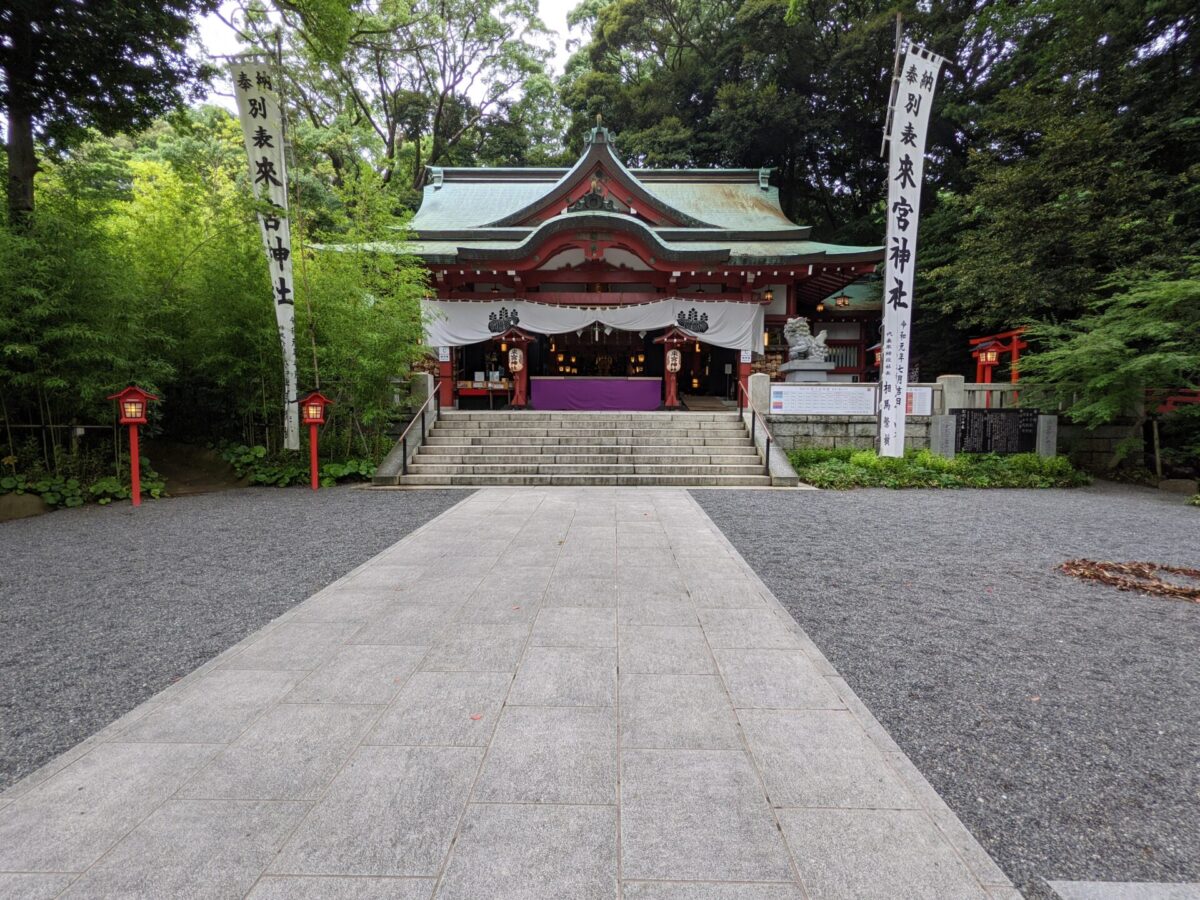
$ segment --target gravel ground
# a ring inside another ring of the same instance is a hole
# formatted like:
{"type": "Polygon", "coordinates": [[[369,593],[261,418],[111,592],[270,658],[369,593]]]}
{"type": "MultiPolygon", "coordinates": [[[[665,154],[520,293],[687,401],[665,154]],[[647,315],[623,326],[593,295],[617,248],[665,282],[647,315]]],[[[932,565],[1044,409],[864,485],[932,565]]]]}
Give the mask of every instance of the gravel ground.
{"type": "Polygon", "coordinates": [[[1053,570],[1064,559],[1080,557],[1200,566],[1200,510],[1182,505],[1182,498],[1139,488],[1099,485],[1072,491],[896,491],[812,492],[694,491],[694,495],[950,805],[1027,897],[1052,897],[1040,880],[1200,881],[1200,605],[1122,592],[1069,578],[1053,570]]]}
{"type": "Polygon", "coordinates": [[[376,492],[343,487],[312,492],[299,489],[243,489],[146,503],[136,511],[128,506],[66,510],[0,525],[0,790],[69,748],[299,602],[464,498],[467,491],[376,492]]]}

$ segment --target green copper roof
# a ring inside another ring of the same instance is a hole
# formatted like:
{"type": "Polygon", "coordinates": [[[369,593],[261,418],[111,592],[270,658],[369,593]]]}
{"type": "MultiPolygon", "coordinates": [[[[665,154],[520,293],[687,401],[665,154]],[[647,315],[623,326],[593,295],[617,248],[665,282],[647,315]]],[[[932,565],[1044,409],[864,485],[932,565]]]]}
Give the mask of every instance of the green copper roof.
{"type": "Polygon", "coordinates": [[[841,311],[855,312],[860,311],[880,311],[882,304],[881,287],[877,276],[853,283],[828,295],[823,301],[827,309],[834,312],[841,311]],[[836,306],[835,298],[845,296],[849,298],[849,304],[841,307],[836,306]]]}
{"type": "MultiPolygon", "coordinates": [[[[608,129],[598,126],[589,132],[586,151],[572,168],[429,168],[421,206],[409,225],[414,240],[395,249],[421,256],[428,264],[485,266],[534,254],[546,237],[574,228],[635,233],[662,260],[681,265],[801,265],[810,262],[872,262],[882,258],[882,248],[837,246],[808,240],[810,229],[791,222],[781,209],[777,188],[769,186],[769,170],[737,169],[627,169],[615,154],[608,129]],[[604,202],[581,211],[566,211],[586,180],[604,186],[604,202]],[[627,198],[615,205],[613,196],[627,198]]],[[[377,244],[373,247],[384,251],[393,245],[377,244]]]]}

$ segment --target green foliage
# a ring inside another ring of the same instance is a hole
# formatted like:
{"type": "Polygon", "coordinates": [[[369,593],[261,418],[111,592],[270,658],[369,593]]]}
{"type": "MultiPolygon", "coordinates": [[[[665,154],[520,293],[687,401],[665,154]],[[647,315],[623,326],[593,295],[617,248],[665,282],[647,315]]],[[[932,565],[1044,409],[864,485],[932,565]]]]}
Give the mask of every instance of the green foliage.
{"type": "Polygon", "coordinates": [[[1200,119],[1194,114],[1200,103],[1194,4],[1171,0],[1034,0],[1018,4],[982,4],[966,25],[970,42],[991,48],[988,71],[965,95],[972,146],[963,181],[943,210],[945,251],[925,261],[918,295],[964,324],[984,332],[1034,320],[1060,326],[1138,288],[1185,277],[1183,258],[1195,252],[1200,233],[1200,119]]]}
{"type": "MultiPolygon", "coordinates": [[[[233,466],[239,478],[247,479],[251,484],[281,487],[310,483],[311,473],[307,464],[302,464],[293,456],[282,457],[270,455],[264,446],[227,445],[221,449],[221,456],[233,466]]],[[[340,482],[371,480],[377,464],[370,459],[350,458],[339,461],[330,461],[321,463],[318,476],[321,484],[328,487],[340,482]]]]}
{"type": "MultiPolygon", "coordinates": [[[[165,401],[151,406],[150,432],[199,443],[223,439],[278,448],[281,439],[282,365],[266,264],[247,181],[245,154],[237,121],[225,111],[207,106],[161,121],[137,138],[100,139],[82,146],[39,176],[39,209],[22,230],[0,226],[0,418],[20,424],[110,424],[115,411],[107,396],[134,380],[165,401]]],[[[377,456],[388,445],[394,376],[403,378],[423,351],[419,307],[425,274],[412,258],[394,252],[402,224],[377,174],[368,167],[306,199],[320,205],[292,223],[297,284],[297,362],[301,386],[320,386],[335,402],[325,439],[343,455],[377,456]],[[318,252],[311,245],[314,237],[331,250],[318,252]],[[380,253],[361,248],[378,240],[380,253]]],[[[53,473],[61,466],[65,429],[53,428],[41,465],[53,473]]]]}
{"type": "Polygon", "coordinates": [[[1187,275],[1178,278],[1161,273],[1131,280],[1120,292],[1106,299],[1093,301],[1079,319],[1062,325],[1040,324],[1029,332],[1045,349],[1029,360],[1025,374],[1049,389],[1066,405],[1068,416],[1089,426],[1097,426],[1136,409],[1143,403],[1149,388],[1169,392],[1172,388],[1195,387],[1200,380],[1200,265],[1195,265],[1187,275]]]}
{"type": "MultiPolygon", "coordinates": [[[[107,475],[85,485],[78,478],[38,473],[13,472],[0,478],[0,493],[37,494],[48,506],[71,508],[82,506],[86,502],[94,502],[106,506],[115,500],[130,499],[131,486],[115,476],[107,475]]],[[[166,496],[165,482],[151,467],[148,460],[144,456],[141,460],[141,495],[156,499],[166,496]]]]}
{"type": "Polygon", "coordinates": [[[0,113],[7,123],[10,171],[9,212],[14,225],[32,210],[33,182],[37,166],[33,144],[34,135],[57,150],[77,144],[91,127],[107,134],[142,128],[171,108],[203,94],[199,83],[210,70],[188,51],[187,41],[193,30],[193,19],[214,10],[218,0],[168,0],[147,4],[69,2],[64,0],[10,3],[0,19],[0,113]]]}
{"type": "MultiPolygon", "coordinates": [[[[286,25],[283,36],[284,65],[292,85],[288,97],[298,124],[296,151],[310,171],[324,170],[335,183],[370,169],[380,177],[380,187],[398,208],[416,208],[426,165],[543,165],[558,155],[562,119],[546,65],[549,55],[544,45],[545,27],[538,17],[537,0],[414,0],[404,3],[339,4],[336,0],[289,0],[276,4],[286,25]]],[[[274,48],[275,18],[250,16],[247,29],[255,46],[274,48]]]]}
{"type": "Polygon", "coordinates": [[[321,465],[319,472],[320,481],[323,486],[331,486],[336,483],[347,481],[367,481],[371,479],[376,469],[376,464],[370,460],[364,459],[350,459],[343,462],[328,462],[321,465]]]}
{"type": "Polygon", "coordinates": [[[938,456],[927,450],[910,450],[901,458],[880,457],[874,451],[845,449],[825,450],[803,449],[789,452],[789,458],[802,481],[819,488],[842,490],[861,487],[907,488],[1030,488],[1073,487],[1090,483],[1087,475],[1074,469],[1065,457],[1042,458],[1034,454],[997,455],[993,454],[963,454],[951,459],[938,456]]]}
{"type": "Polygon", "coordinates": [[[50,476],[32,477],[24,473],[0,477],[0,493],[29,494],[37,494],[49,506],[77,507],[84,503],[84,491],[78,479],[72,478],[67,479],[60,476],[50,476]]]}
{"type": "MultiPolygon", "coordinates": [[[[904,11],[910,35],[959,60],[965,79],[975,78],[984,63],[967,44],[964,26],[974,4],[932,4],[928,11],[912,3],[887,0],[592,0],[576,8],[571,21],[590,28],[590,39],[569,62],[561,85],[562,100],[571,112],[570,142],[577,150],[598,112],[617,133],[617,148],[631,164],[670,167],[773,167],[785,211],[802,223],[815,225],[820,240],[881,245],[887,164],[878,154],[890,82],[895,10],[904,11]]],[[[964,134],[950,125],[934,129],[931,176],[955,181],[965,159],[964,134]]],[[[956,78],[942,88],[938,102],[939,114],[962,93],[956,78]]]]}
{"type": "Polygon", "coordinates": [[[1196,494],[1187,501],[1188,505],[1200,507],[1200,494],[1196,494]]]}

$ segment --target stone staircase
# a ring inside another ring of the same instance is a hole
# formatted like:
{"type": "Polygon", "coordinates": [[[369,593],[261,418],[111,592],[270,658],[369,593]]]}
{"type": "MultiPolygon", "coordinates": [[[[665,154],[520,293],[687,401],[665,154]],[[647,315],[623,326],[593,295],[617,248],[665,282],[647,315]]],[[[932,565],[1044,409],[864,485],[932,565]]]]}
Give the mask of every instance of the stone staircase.
{"type": "Polygon", "coordinates": [[[408,464],[408,473],[377,477],[375,482],[407,486],[570,485],[766,486],[772,483],[739,415],[732,412],[488,412],[444,411],[408,464]]]}

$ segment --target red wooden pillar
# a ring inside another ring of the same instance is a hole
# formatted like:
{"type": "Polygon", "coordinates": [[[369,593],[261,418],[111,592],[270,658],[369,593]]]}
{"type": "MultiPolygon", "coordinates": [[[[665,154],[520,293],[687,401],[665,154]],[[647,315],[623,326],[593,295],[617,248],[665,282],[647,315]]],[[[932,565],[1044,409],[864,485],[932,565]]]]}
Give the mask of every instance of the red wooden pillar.
{"type": "Polygon", "coordinates": [[[309,425],[310,433],[310,471],[311,489],[315,491],[319,488],[318,433],[319,427],[315,422],[309,425]]]}
{"type": "Polygon", "coordinates": [[[140,506],[141,502],[140,495],[140,466],[138,424],[129,424],[130,465],[131,469],[131,502],[133,506],[140,506]]]}
{"type": "Polygon", "coordinates": [[[748,380],[751,373],[751,362],[741,362],[741,356],[739,353],[738,371],[738,383],[740,387],[738,394],[738,407],[739,409],[745,406],[748,395],[748,380]]]}
{"type": "MultiPolygon", "coordinates": [[[[450,360],[438,362],[437,384],[435,389],[440,393],[439,402],[442,407],[451,408],[454,402],[454,378],[453,365],[450,360]]],[[[450,347],[451,355],[454,351],[450,347]]]]}

